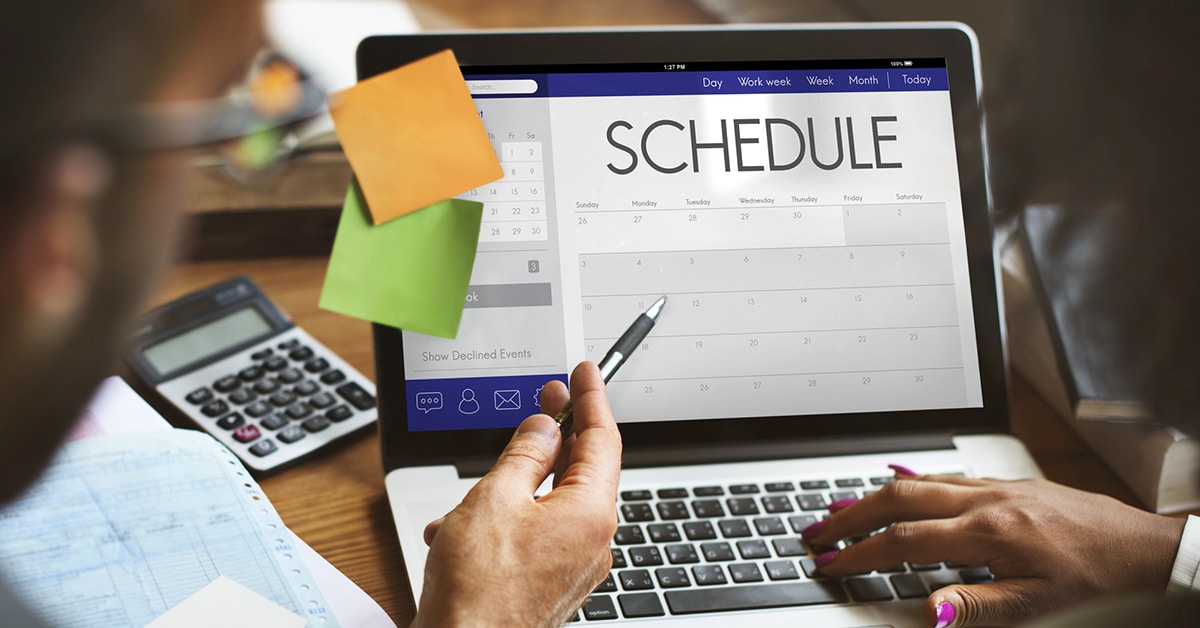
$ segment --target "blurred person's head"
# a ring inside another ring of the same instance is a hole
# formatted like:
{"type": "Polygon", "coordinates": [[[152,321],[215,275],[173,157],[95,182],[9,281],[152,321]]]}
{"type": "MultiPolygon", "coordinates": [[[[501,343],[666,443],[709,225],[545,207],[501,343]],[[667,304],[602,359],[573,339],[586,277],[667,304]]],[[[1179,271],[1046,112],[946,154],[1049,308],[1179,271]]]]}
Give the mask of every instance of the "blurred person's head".
{"type": "Polygon", "coordinates": [[[1094,276],[1078,278],[1082,312],[1101,302],[1118,313],[1107,323],[1113,331],[1112,343],[1127,368],[1121,373],[1161,417],[1200,438],[1200,276],[1200,178],[1195,173],[1200,137],[1196,62],[1200,61],[1200,4],[1162,0],[1109,2],[1057,0],[1022,3],[1006,50],[1001,79],[986,86],[995,198],[1000,211],[1013,212],[1032,202],[1057,202],[1089,211],[1073,211],[1065,231],[1082,229],[1101,209],[1113,209],[1119,228],[1094,263],[1094,276]]]}
{"type": "Polygon", "coordinates": [[[37,475],[101,378],[113,370],[136,311],[151,282],[168,257],[185,197],[187,150],[130,150],[113,121],[146,104],[220,97],[243,74],[261,42],[261,5],[252,0],[11,0],[0,5],[0,84],[5,87],[0,103],[0,331],[0,502],[9,499],[37,475]]]}

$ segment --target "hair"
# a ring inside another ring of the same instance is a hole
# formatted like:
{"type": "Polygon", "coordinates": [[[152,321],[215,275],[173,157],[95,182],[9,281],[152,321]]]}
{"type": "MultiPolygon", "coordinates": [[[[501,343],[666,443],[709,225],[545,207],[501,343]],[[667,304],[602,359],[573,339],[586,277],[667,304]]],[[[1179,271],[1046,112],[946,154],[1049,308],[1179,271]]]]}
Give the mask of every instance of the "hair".
{"type": "MultiPolygon", "coordinates": [[[[994,196],[999,216],[1010,215],[1033,203],[1055,202],[1071,208],[1106,212],[1115,224],[1095,261],[1092,277],[1080,278],[1081,307],[1111,318],[1098,322],[1113,331],[1112,349],[1127,368],[1122,373],[1138,397],[1149,403],[1158,415],[1195,436],[1200,435],[1200,280],[1191,273],[1200,270],[1200,198],[1196,193],[1195,152],[1200,145],[1200,120],[1196,111],[1195,62],[1200,59],[1200,4],[1162,0],[1098,3],[1086,0],[1022,3],[996,81],[986,87],[994,196]]],[[[1066,211],[1061,242],[1098,219],[1093,211],[1066,211]]]]}

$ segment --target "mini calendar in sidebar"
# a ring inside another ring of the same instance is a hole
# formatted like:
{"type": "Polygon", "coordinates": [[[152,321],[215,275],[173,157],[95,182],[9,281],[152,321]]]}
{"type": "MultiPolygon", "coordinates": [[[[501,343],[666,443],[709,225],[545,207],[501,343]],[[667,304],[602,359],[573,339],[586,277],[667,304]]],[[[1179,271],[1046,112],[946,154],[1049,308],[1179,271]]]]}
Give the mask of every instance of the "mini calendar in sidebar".
{"type": "Polygon", "coordinates": [[[548,240],[548,230],[543,145],[541,141],[501,141],[496,148],[505,175],[502,179],[469,191],[459,197],[484,203],[480,237],[480,243],[497,243],[543,241],[548,240]]]}
{"type": "Polygon", "coordinates": [[[133,374],[184,415],[231,450],[253,471],[265,472],[307,456],[360,429],[376,423],[375,384],[289,319],[248,277],[240,277],[190,294],[153,310],[139,319],[133,347],[124,357],[133,374]]]}

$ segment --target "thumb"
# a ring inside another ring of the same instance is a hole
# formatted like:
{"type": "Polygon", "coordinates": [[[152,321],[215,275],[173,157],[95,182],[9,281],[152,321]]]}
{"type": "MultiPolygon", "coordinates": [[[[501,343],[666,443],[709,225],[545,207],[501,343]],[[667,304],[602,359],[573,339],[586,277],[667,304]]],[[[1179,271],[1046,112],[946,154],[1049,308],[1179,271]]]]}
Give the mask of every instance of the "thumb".
{"type": "Polygon", "coordinates": [[[937,590],[926,601],[924,612],[927,625],[937,628],[955,628],[980,625],[988,626],[1022,624],[1044,613],[1049,607],[1042,602],[1046,588],[1045,583],[1029,578],[1013,578],[980,585],[952,585],[937,590]]]}
{"type": "Polygon", "coordinates": [[[558,425],[548,415],[540,414],[531,416],[523,421],[493,467],[480,483],[504,496],[520,496],[527,499],[531,497],[541,483],[547,478],[554,467],[561,444],[558,425]]]}

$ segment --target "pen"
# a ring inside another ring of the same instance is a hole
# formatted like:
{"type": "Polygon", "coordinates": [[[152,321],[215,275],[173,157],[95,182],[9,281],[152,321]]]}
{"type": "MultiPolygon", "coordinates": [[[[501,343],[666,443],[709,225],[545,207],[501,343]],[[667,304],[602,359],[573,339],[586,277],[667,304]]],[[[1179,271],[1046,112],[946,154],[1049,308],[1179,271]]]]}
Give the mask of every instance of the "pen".
{"type": "MultiPolygon", "coordinates": [[[[634,321],[630,327],[622,334],[598,365],[603,381],[607,383],[623,363],[627,361],[632,353],[645,338],[653,327],[667,300],[667,296],[662,296],[634,321]]],[[[573,412],[571,403],[569,399],[554,419],[559,426],[564,442],[573,429],[573,412]]]]}

